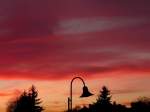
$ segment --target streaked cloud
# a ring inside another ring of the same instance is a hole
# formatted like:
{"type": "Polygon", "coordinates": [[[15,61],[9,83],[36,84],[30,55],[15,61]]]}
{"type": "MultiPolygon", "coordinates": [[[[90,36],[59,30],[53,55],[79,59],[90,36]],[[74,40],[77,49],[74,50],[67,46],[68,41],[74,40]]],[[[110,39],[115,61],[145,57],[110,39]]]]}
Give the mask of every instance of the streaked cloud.
{"type": "Polygon", "coordinates": [[[54,30],[54,34],[60,34],[58,35],[63,34],[78,34],[83,33],[98,32],[114,29],[116,28],[129,27],[142,24],[146,22],[146,18],[128,18],[124,17],[120,18],[122,17],[114,18],[102,18],[98,17],[96,18],[79,18],[70,20],[60,21],[58,24],[58,28],[57,26],[54,30]]]}

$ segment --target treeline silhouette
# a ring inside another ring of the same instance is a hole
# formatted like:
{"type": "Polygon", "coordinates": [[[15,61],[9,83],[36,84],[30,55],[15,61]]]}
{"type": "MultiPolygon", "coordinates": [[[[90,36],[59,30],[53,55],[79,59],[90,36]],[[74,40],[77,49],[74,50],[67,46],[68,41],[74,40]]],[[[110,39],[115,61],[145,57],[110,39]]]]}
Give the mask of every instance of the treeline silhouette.
{"type": "MultiPolygon", "coordinates": [[[[99,94],[96,100],[93,104],[90,104],[87,106],[82,107],[78,106],[73,109],[72,112],[150,112],[150,98],[146,97],[142,97],[137,99],[137,100],[130,103],[131,106],[130,107],[124,106],[126,105],[119,104],[114,101],[111,100],[112,96],[110,90],[105,86],[103,86],[99,93],[99,94]]],[[[14,100],[9,102],[7,108],[7,112],[41,112],[45,109],[41,106],[40,107],[41,101],[42,100],[38,98],[38,92],[35,87],[36,86],[32,86],[28,91],[25,91],[19,96],[14,100]]],[[[65,112],[67,112],[66,110],[65,112]]]]}
{"type": "Polygon", "coordinates": [[[85,106],[83,107],[78,106],[74,108],[72,112],[150,112],[150,98],[146,97],[142,97],[137,99],[137,100],[130,103],[130,107],[124,106],[126,105],[118,104],[114,101],[114,102],[111,101],[111,97],[112,97],[110,93],[110,90],[105,86],[103,86],[102,89],[101,89],[97,99],[95,103],[91,104],[90,103],[88,107],[85,106]]]}

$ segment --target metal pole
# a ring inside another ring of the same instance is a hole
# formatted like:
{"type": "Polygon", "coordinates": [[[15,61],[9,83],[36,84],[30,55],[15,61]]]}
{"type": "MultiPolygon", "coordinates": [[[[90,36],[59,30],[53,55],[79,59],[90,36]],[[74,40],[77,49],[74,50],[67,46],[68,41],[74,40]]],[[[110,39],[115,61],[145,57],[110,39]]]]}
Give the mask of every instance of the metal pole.
{"type": "Polygon", "coordinates": [[[68,96],[68,112],[70,112],[70,98],[68,96]]]}
{"type": "Polygon", "coordinates": [[[74,80],[76,79],[80,79],[83,83],[84,87],[85,85],[85,84],[84,80],[80,77],[76,77],[71,80],[70,91],[70,98],[68,98],[68,111],[71,112],[72,112],[72,85],[74,80]]]}

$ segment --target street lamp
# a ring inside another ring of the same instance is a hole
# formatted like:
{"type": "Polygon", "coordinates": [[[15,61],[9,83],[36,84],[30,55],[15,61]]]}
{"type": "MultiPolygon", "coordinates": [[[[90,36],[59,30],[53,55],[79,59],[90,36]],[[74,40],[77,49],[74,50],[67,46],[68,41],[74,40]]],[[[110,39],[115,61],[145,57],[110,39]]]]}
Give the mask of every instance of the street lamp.
{"type": "Polygon", "coordinates": [[[76,79],[80,79],[83,83],[83,92],[81,96],[80,95],[81,98],[86,97],[88,97],[94,94],[90,93],[86,85],[85,84],[84,80],[80,77],[75,77],[71,80],[70,91],[70,97],[68,97],[68,112],[72,112],[72,85],[74,80],[76,79]]]}

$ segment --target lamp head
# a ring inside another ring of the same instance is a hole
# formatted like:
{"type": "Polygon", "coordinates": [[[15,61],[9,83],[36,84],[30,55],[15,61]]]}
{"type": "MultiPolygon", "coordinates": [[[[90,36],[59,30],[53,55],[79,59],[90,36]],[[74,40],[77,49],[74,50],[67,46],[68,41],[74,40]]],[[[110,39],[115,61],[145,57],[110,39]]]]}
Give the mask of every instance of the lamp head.
{"type": "Polygon", "coordinates": [[[80,95],[81,99],[83,97],[88,97],[93,95],[94,94],[90,93],[87,87],[88,86],[84,86],[83,88],[83,92],[81,96],[80,95]]]}

